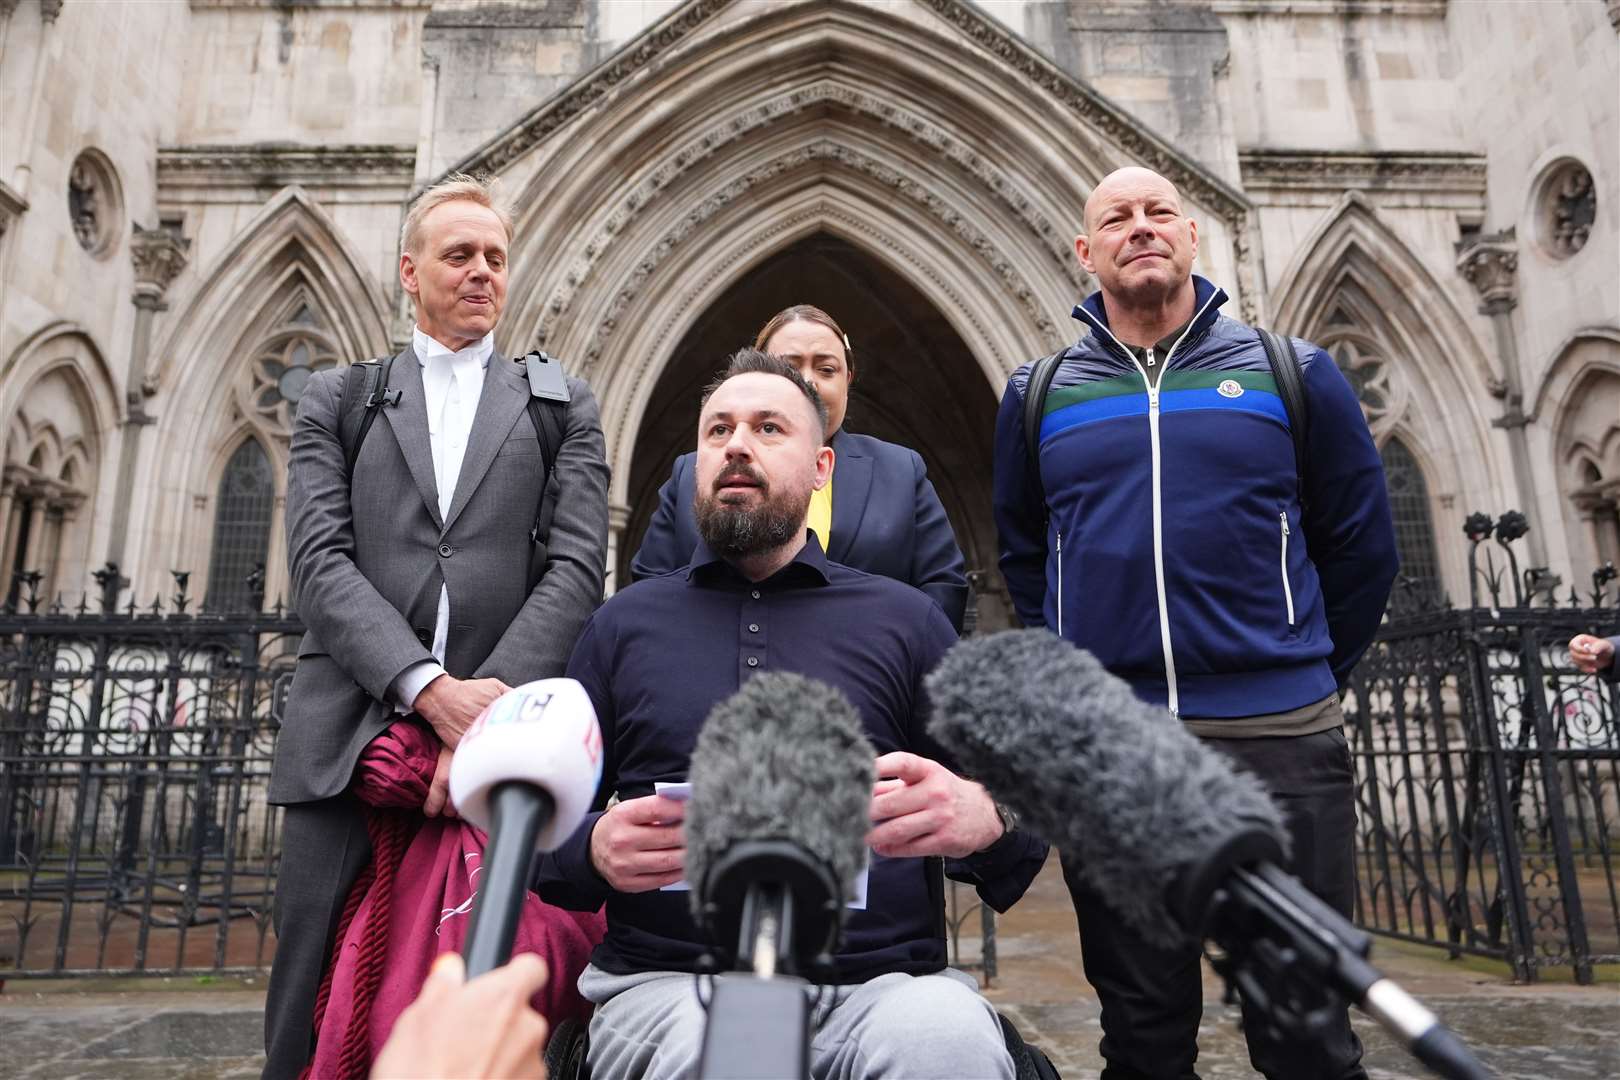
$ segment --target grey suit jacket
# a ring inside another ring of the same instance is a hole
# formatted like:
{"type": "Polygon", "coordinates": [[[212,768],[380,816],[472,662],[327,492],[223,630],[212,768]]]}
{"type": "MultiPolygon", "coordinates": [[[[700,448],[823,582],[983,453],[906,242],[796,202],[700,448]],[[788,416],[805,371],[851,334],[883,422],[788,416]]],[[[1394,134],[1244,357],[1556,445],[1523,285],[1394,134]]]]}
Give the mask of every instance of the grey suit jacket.
{"type": "Polygon", "coordinates": [[[313,375],[300,402],[291,443],[286,519],[290,568],[295,605],[308,630],[301,642],[271,775],[269,801],[282,804],[320,800],[344,791],[363,746],[387,725],[395,713],[387,695],[393,680],[412,664],[431,659],[431,643],[441,583],[448,587],[450,624],[443,667],[456,678],[498,677],[510,685],[562,674],[577,633],[602,598],[606,552],[608,471],[597,403],[585,382],[571,378],[564,440],[551,472],[542,513],[542,545],[529,542],[539,492],[540,448],[526,409],[530,391],[521,367],[497,352],[490,360],[452,505],[441,521],[419,360],[408,346],[394,362],[390,383],[402,396],[374,422],[355,465],[352,495],[339,434],[343,370],[313,375]]]}

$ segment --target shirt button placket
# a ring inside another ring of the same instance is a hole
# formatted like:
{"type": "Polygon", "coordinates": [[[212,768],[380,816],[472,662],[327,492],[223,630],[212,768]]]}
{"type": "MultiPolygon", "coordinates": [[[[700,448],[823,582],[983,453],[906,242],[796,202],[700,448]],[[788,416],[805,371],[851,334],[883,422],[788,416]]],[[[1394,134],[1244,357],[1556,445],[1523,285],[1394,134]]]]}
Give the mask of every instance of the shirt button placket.
{"type": "Polygon", "coordinates": [[[765,630],[765,603],[760,590],[752,588],[740,611],[738,681],[740,686],[751,674],[767,667],[767,636],[765,630]]]}

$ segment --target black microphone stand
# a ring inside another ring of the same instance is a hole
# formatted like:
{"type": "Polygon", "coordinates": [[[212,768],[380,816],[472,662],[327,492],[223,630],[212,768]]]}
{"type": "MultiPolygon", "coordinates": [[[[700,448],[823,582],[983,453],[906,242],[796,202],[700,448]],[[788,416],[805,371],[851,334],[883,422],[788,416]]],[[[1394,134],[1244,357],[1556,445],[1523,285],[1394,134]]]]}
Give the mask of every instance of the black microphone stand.
{"type": "Polygon", "coordinates": [[[1273,863],[1262,862],[1229,870],[1210,896],[1202,934],[1223,950],[1210,961],[1226,983],[1228,1004],[1240,993],[1244,1003],[1264,1016],[1278,1032],[1296,1039],[1312,1039],[1348,1003],[1355,1004],[1389,1031],[1410,1053],[1439,1076],[1454,1080],[1484,1080],[1491,1075],[1453,1032],[1443,1026],[1433,1014],[1368,962],[1372,939],[1273,863]]]}
{"type": "Polygon", "coordinates": [[[826,975],[831,969],[831,953],[839,928],[840,892],[828,869],[796,844],[779,841],[748,841],[735,844],[711,867],[702,883],[703,923],[713,940],[736,941],[734,959],[706,954],[705,967],[743,973],[715,979],[697,1073],[700,1080],[755,1080],[760,1077],[809,1078],[811,1002],[800,974],[826,975]]]}

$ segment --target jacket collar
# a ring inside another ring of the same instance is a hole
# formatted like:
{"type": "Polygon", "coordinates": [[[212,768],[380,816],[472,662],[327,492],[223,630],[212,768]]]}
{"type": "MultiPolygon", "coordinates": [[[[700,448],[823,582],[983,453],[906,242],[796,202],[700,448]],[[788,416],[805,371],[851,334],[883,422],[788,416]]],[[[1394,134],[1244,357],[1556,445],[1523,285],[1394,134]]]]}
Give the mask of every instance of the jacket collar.
{"type": "Polygon", "coordinates": [[[823,585],[829,583],[828,561],[815,534],[807,531],[807,542],[789,563],[763,582],[751,583],[729,562],[709,548],[700,537],[686,572],[687,581],[697,584],[721,583],[729,581],[742,587],[752,585],[769,589],[800,584],[823,585]]]}
{"type": "MultiPolygon", "coordinates": [[[[1222,289],[1200,276],[1192,275],[1195,291],[1194,309],[1197,314],[1185,335],[1188,340],[1196,339],[1209,329],[1220,316],[1219,308],[1230,298],[1222,289]]],[[[1072,316],[1090,327],[1093,331],[1102,330],[1097,335],[1099,342],[1112,344],[1115,340],[1109,327],[1102,291],[1098,289],[1073,309],[1072,316]]]]}

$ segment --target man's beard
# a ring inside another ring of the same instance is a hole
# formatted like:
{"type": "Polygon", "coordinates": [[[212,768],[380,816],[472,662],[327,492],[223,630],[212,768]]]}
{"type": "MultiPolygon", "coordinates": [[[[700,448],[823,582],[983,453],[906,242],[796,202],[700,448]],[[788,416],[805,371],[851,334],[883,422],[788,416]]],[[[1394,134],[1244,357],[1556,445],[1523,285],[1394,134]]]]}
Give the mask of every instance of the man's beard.
{"type": "Polygon", "coordinates": [[[713,491],[698,496],[695,508],[698,530],[705,543],[716,554],[733,559],[753,556],[779,548],[804,530],[809,493],[774,490],[758,472],[744,466],[729,468],[718,477],[715,483],[741,475],[761,485],[761,500],[753,506],[724,504],[713,491]]]}

